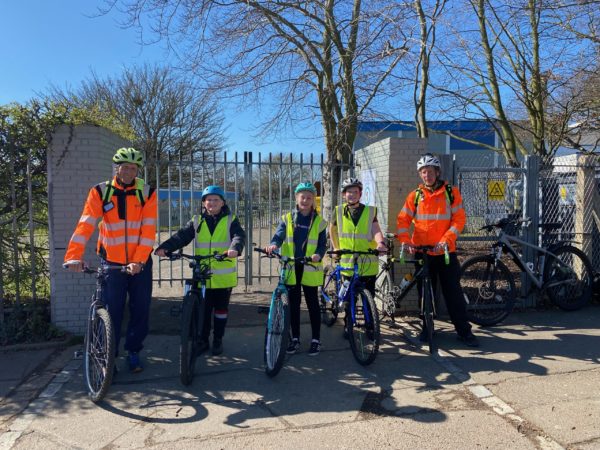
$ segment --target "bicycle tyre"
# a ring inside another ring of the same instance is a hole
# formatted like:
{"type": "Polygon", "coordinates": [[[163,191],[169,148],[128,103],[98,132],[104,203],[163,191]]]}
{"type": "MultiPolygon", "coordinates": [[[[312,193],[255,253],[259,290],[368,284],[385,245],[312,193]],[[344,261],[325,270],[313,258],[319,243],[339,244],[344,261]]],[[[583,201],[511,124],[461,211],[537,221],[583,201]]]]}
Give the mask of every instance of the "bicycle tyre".
{"type": "Polygon", "coordinates": [[[115,339],[113,331],[112,322],[108,311],[104,308],[96,308],[95,314],[88,326],[86,337],[84,361],[85,375],[86,383],[90,398],[94,402],[98,402],[104,398],[112,381],[114,371],[115,357],[115,339]]]}
{"type": "Polygon", "coordinates": [[[511,312],[514,306],[517,294],[513,275],[505,264],[491,255],[480,255],[467,259],[462,265],[460,271],[460,282],[466,304],[467,317],[470,322],[483,326],[491,326],[502,322],[511,312]]]}
{"type": "Polygon", "coordinates": [[[267,326],[265,330],[265,337],[263,349],[263,353],[265,366],[265,372],[269,377],[273,377],[277,375],[283,366],[290,335],[290,321],[289,300],[287,292],[283,292],[278,289],[274,293],[275,298],[272,301],[271,306],[275,310],[268,312],[271,319],[271,326],[269,329],[269,320],[267,320],[267,326]]]}
{"type": "Polygon", "coordinates": [[[203,308],[199,301],[197,294],[190,292],[184,296],[183,303],[180,336],[180,381],[184,386],[188,386],[192,382],[194,375],[196,361],[198,354],[198,343],[201,325],[203,322],[204,313],[203,308]]]}
{"type": "Polygon", "coordinates": [[[328,284],[329,275],[333,269],[329,266],[324,269],[324,284],[321,288],[319,297],[322,323],[329,327],[330,327],[336,322],[338,315],[338,299],[336,287],[336,283],[332,279],[328,284]],[[323,297],[323,292],[324,290],[331,301],[329,302],[323,297]],[[324,286],[326,282],[328,286],[324,286]]]}
{"type": "Polygon", "coordinates": [[[393,284],[390,272],[386,271],[385,275],[380,279],[379,283],[376,287],[374,300],[381,318],[388,316],[393,318],[393,311],[395,311],[396,307],[392,294],[392,290],[393,284]]]}
{"type": "Polygon", "coordinates": [[[423,285],[423,296],[422,300],[423,302],[422,309],[424,324],[427,332],[426,335],[430,354],[434,354],[436,350],[434,339],[434,319],[433,296],[431,282],[430,278],[425,278],[423,285]]]}
{"type": "Polygon", "coordinates": [[[361,289],[356,292],[353,302],[355,307],[354,318],[349,314],[348,321],[348,331],[351,349],[355,359],[360,364],[365,366],[371,364],[375,359],[379,350],[380,330],[379,315],[374,301],[369,291],[365,289],[361,289]],[[370,318],[367,324],[367,316],[363,313],[367,307],[370,318]]]}
{"type": "Polygon", "coordinates": [[[544,281],[550,285],[557,282],[561,283],[556,286],[547,286],[546,291],[551,300],[560,308],[566,311],[573,311],[581,308],[587,304],[590,300],[592,295],[593,271],[591,264],[585,254],[579,249],[571,245],[566,244],[558,247],[552,252],[556,257],[548,256],[544,265],[544,281]],[[572,281],[567,284],[570,279],[572,281]]]}

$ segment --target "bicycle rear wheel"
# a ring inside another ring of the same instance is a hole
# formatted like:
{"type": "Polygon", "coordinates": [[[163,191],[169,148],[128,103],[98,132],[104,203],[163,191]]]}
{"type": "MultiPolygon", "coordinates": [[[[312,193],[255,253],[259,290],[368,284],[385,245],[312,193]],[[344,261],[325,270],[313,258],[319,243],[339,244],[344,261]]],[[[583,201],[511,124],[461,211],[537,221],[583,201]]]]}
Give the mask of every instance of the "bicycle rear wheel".
{"type": "Polygon", "coordinates": [[[545,263],[544,272],[544,279],[546,283],[546,290],[551,300],[560,308],[564,310],[570,311],[579,309],[588,303],[592,295],[593,269],[586,255],[579,249],[570,245],[561,245],[552,252],[557,256],[548,256],[545,263]]]}
{"type": "Polygon", "coordinates": [[[361,289],[356,292],[355,297],[352,301],[354,305],[354,314],[350,314],[348,318],[348,330],[351,349],[354,356],[358,363],[362,365],[370,365],[375,359],[379,350],[380,330],[379,315],[373,299],[370,293],[365,289],[361,289]]]}
{"type": "Polygon", "coordinates": [[[90,397],[93,402],[97,402],[103,399],[107,392],[112,382],[115,360],[115,339],[112,326],[112,322],[108,311],[104,308],[97,308],[88,325],[86,336],[84,362],[84,366],[86,383],[90,397]]]}
{"type": "Polygon", "coordinates": [[[436,349],[433,336],[434,334],[434,319],[433,296],[431,281],[429,278],[426,278],[423,284],[422,312],[423,316],[424,325],[426,329],[426,335],[430,354],[435,353],[436,349]]]}
{"type": "Polygon", "coordinates": [[[512,310],[517,296],[513,275],[503,262],[495,259],[492,255],[481,255],[467,259],[461,267],[460,276],[460,282],[466,304],[467,318],[472,322],[481,326],[492,326],[504,320],[512,310]]]}
{"type": "Polygon", "coordinates": [[[198,355],[199,337],[204,315],[203,305],[200,304],[197,294],[190,292],[183,297],[182,318],[180,336],[180,382],[187,387],[193,380],[196,360],[198,355]]]}
{"type": "Polygon", "coordinates": [[[396,307],[393,292],[393,284],[390,272],[386,271],[383,276],[377,276],[376,283],[375,296],[374,300],[381,318],[388,316],[389,317],[393,317],[396,307]]]}
{"type": "Polygon", "coordinates": [[[336,322],[338,314],[338,299],[335,280],[329,280],[329,274],[334,270],[329,266],[324,269],[324,284],[321,288],[319,297],[321,313],[321,319],[322,323],[329,327],[333,325],[336,322]],[[323,294],[324,291],[330,301],[327,301],[323,294]]]}
{"type": "Polygon", "coordinates": [[[269,318],[265,332],[264,351],[265,372],[269,377],[273,377],[277,375],[283,366],[285,358],[285,353],[289,342],[290,324],[289,302],[287,292],[276,289],[271,302],[271,309],[269,313],[269,318]]]}

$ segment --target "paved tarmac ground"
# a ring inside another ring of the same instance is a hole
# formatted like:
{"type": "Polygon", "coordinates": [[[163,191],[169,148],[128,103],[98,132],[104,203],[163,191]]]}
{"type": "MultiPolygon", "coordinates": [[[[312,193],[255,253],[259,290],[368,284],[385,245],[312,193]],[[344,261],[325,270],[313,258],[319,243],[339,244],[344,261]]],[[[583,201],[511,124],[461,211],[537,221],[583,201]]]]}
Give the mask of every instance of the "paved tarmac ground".
{"type": "MultiPolygon", "coordinates": [[[[126,372],[124,359],[119,359],[121,370],[104,402],[96,405],[86,398],[80,359],[67,358],[51,383],[20,413],[13,407],[15,390],[0,402],[0,449],[63,448],[321,448],[519,449],[600,448],[600,306],[594,305],[572,314],[554,310],[513,314],[502,326],[475,330],[483,345],[477,350],[460,345],[448,324],[441,321],[435,337],[441,349],[439,356],[431,356],[416,343],[415,318],[403,318],[397,328],[382,326],[383,340],[380,354],[372,365],[364,367],[356,363],[342,334],[341,320],[331,328],[322,327],[323,352],[317,357],[307,356],[309,325],[303,320],[303,352],[287,358],[285,368],[272,380],[264,374],[261,349],[264,317],[256,313],[256,304],[265,302],[265,294],[254,293],[231,305],[232,319],[224,341],[225,351],[222,356],[201,356],[197,362],[197,376],[189,388],[179,384],[177,320],[168,314],[173,301],[156,300],[152,328],[144,353],[147,370],[135,376],[126,372]]],[[[8,358],[4,352],[0,357],[3,368],[8,358]]]]}

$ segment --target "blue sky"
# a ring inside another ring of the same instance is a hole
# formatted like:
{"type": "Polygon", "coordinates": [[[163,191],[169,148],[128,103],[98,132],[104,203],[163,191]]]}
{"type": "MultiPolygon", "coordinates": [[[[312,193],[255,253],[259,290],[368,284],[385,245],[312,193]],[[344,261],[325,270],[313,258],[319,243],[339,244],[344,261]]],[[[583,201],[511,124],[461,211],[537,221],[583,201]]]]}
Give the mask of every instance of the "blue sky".
{"type": "MultiPolygon", "coordinates": [[[[51,85],[75,87],[94,70],[100,77],[119,75],[123,67],[135,64],[164,61],[168,56],[160,44],[141,47],[137,41],[138,37],[135,30],[121,28],[119,24],[123,17],[114,12],[104,16],[92,17],[103,2],[94,0],[0,0],[0,26],[3,36],[0,45],[2,64],[0,71],[0,105],[14,101],[22,103],[35,96],[37,92],[43,92],[51,85]]],[[[232,108],[225,111],[229,151],[295,152],[322,152],[324,147],[322,139],[278,139],[260,143],[250,136],[257,125],[255,112],[235,113],[232,108]]],[[[315,123],[315,133],[319,134],[319,124],[315,123]]]]}

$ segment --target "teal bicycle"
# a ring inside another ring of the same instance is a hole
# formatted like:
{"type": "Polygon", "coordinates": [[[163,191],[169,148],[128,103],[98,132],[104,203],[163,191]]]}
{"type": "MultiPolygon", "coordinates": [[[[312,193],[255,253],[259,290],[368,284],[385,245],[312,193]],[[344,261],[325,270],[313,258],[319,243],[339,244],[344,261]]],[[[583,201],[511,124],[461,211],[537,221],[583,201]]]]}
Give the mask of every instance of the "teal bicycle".
{"type": "Polygon", "coordinates": [[[269,258],[278,258],[280,262],[281,267],[278,284],[274,290],[271,298],[265,332],[265,337],[263,349],[264,354],[265,372],[269,377],[273,377],[277,375],[283,366],[284,360],[290,337],[290,311],[288,291],[285,283],[289,276],[290,271],[294,269],[294,263],[308,264],[311,258],[303,257],[294,258],[280,255],[279,253],[268,253],[262,248],[255,247],[254,251],[260,253],[269,258]]]}

